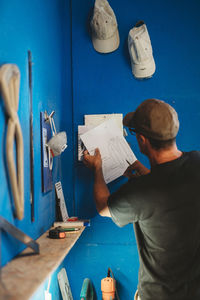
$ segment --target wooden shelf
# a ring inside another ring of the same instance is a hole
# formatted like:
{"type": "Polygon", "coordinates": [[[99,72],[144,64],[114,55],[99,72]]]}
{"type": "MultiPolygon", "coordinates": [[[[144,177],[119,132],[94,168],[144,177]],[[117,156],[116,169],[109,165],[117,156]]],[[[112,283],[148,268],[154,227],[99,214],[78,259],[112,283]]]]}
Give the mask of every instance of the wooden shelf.
{"type": "Polygon", "coordinates": [[[84,229],[84,227],[79,231],[71,233],[67,233],[66,239],[52,239],[48,238],[48,231],[40,237],[37,241],[40,246],[40,254],[33,254],[33,251],[28,247],[15,258],[4,267],[1,269],[0,288],[0,300],[28,300],[51,273],[59,266],[82,233],[84,229]]]}

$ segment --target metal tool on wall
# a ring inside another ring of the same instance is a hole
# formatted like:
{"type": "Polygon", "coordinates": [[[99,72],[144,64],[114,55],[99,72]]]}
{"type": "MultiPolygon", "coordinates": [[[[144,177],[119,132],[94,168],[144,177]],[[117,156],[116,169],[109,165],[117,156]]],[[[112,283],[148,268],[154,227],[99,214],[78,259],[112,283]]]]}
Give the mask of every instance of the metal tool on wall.
{"type": "Polygon", "coordinates": [[[32,249],[35,253],[39,254],[39,244],[34,240],[27,235],[16,227],[1,216],[0,217],[0,230],[4,229],[3,230],[8,233],[15,238],[24,244],[28,247],[32,249]]]}
{"type": "Polygon", "coordinates": [[[31,212],[31,220],[33,223],[34,219],[34,159],[33,140],[33,112],[32,105],[33,107],[32,94],[32,55],[30,49],[28,52],[28,65],[29,83],[29,91],[30,109],[30,151],[30,188],[31,186],[30,193],[31,212]]]}
{"type": "Polygon", "coordinates": [[[23,139],[22,132],[19,120],[17,113],[19,100],[19,90],[20,76],[20,72],[16,64],[4,64],[0,69],[0,84],[2,96],[4,101],[5,107],[8,117],[8,122],[6,144],[6,154],[8,170],[11,188],[15,206],[16,216],[19,220],[23,219],[24,213],[24,158],[23,139]],[[16,140],[16,153],[17,168],[15,165],[14,153],[13,149],[14,145],[14,140],[16,140]]]}

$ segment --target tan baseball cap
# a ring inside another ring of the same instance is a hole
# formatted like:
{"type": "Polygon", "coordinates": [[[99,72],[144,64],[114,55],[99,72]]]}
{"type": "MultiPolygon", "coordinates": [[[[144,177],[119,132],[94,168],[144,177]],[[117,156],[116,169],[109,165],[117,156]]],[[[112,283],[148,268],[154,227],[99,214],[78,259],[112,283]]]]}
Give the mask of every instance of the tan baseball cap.
{"type": "Polygon", "coordinates": [[[179,123],[178,116],[174,108],[165,102],[160,100],[154,99],[147,99],[139,105],[137,109],[133,112],[128,113],[123,120],[123,125],[133,129],[135,132],[143,134],[144,136],[152,138],[158,140],[169,140],[175,138],[178,132],[179,128],[179,123]]]}
{"type": "Polygon", "coordinates": [[[115,15],[107,0],[96,0],[95,2],[93,16],[91,21],[92,37],[92,41],[94,48],[97,52],[104,53],[109,53],[115,51],[119,46],[119,41],[120,43],[117,21],[115,15]]]}

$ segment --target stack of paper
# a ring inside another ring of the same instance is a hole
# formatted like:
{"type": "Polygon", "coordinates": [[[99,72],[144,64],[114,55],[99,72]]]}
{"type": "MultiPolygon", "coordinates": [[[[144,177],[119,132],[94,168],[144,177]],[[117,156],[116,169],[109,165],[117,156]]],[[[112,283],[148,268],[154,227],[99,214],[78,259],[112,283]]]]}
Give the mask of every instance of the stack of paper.
{"type": "Polygon", "coordinates": [[[94,128],[88,130],[84,133],[80,133],[80,138],[84,145],[91,155],[94,155],[95,149],[99,148],[101,154],[102,162],[103,175],[106,183],[108,183],[123,175],[128,166],[136,161],[136,158],[130,147],[125,139],[123,135],[123,129],[121,129],[114,118],[110,118],[94,128]]]}
{"type": "Polygon", "coordinates": [[[123,115],[121,114],[116,114],[112,113],[114,114],[99,114],[85,115],[84,117],[85,125],[79,125],[78,128],[78,160],[81,161],[82,161],[83,157],[83,153],[86,148],[85,147],[80,138],[80,135],[84,134],[84,133],[111,118],[114,118],[118,126],[122,133],[123,135],[123,127],[122,123],[123,115]]]}

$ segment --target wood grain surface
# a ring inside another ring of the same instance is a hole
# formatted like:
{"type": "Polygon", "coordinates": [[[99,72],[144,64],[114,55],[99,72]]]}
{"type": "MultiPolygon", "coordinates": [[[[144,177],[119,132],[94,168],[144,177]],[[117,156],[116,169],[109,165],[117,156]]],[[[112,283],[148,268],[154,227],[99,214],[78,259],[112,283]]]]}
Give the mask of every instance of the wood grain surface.
{"type": "Polygon", "coordinates": [[[0,280],[0,300],[28,300],[43,282],[60,264],[64,259],[67,254],[73,246],[82,233],[84,229],[84,227],[78,231],[67,233],[66,238],[62,239],[52,239],[48,238],[48,231],[40,237],[37,241],[40,246],[40,254],[34,254],[30,248],[27,248],[22,252],[15,258],[5,266],[1,269],[0,280]]]}

